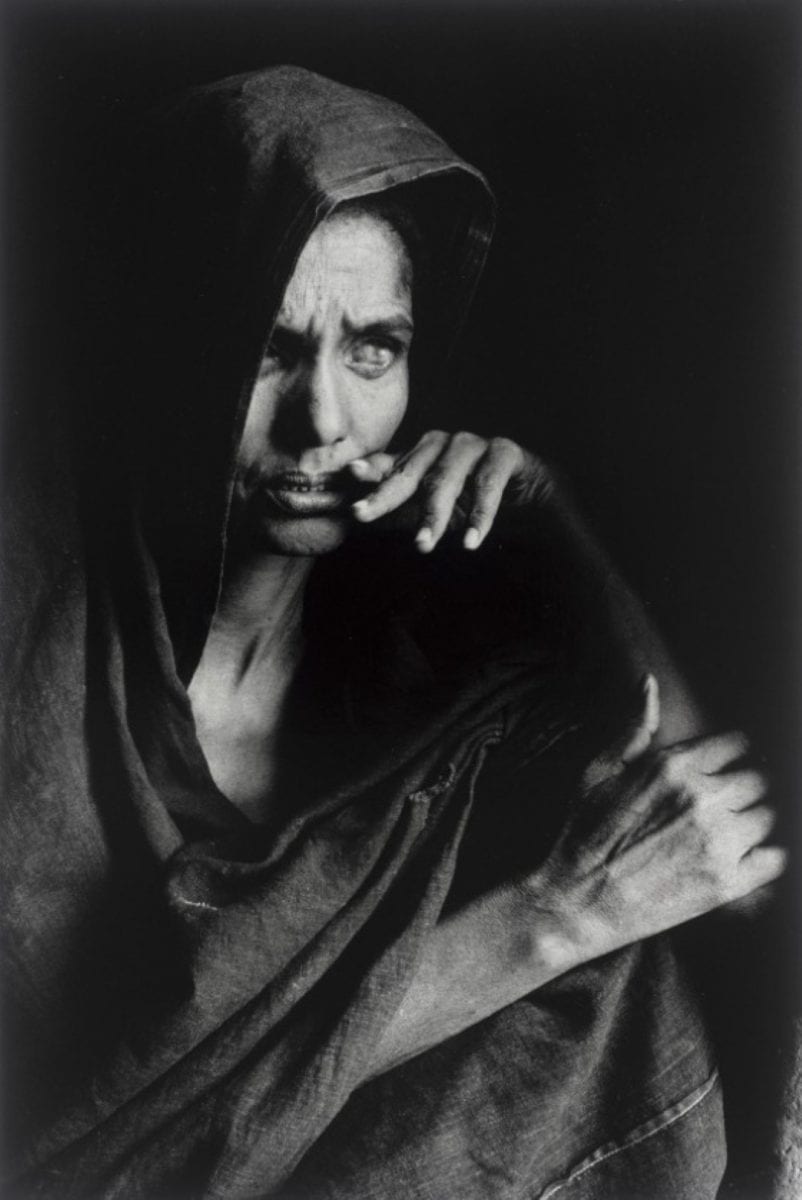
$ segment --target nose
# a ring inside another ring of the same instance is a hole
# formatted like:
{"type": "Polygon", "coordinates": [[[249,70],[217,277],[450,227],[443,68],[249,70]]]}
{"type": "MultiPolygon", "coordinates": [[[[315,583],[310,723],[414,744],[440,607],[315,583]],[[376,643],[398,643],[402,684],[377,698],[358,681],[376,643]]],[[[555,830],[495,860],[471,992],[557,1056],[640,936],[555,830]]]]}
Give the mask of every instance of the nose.
{"type": "Polygon", "coordinates": [[[344,440],[347,433],[347,398],[344,393],[343,382],[337,378],[336,370],[324,355],[319,355],[299,367],[285,404],[286,431],[290,434],[296,449],[303,450],[333,445],[344,440]]]}

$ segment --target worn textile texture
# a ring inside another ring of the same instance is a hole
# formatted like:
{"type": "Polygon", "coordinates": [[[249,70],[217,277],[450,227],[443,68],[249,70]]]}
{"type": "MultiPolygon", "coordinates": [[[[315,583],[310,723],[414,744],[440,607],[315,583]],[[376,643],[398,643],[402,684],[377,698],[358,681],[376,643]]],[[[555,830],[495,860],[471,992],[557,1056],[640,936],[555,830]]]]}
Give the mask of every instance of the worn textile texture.
{"type": "MultiPolygon", "coordinates": [[[[338,201],[392,189],[414,208],[432,249],[432,295],[422,323],[444,358],[476,281],[490,236],[493,206],[483,180],[404,109],[287,67],[204,88],[159,113],[115,194],[131,249],[114,260],[127,308],[100,290],[98,308],[114,310],[96,380],[72,403],[63,397],[32,457],[11,470],[4,571],[16,581],[2,624],[10,701],[4,705],[4,1008],[13,1103],[5,1195],[59,1200],[290,1197],[639,1197],[698,1200],[715,1195],[724,1161],[720,1090],[703,1022],[668,939],[656,939],[574,972],[442,1046],[369,1083],[372,1051],[405,992],[423,942],[442,910],[545,855],[582,766],[626,720],[647,649],[613,620],[615,583],[597,562],[577,554],[571,514],[550,502],[513,514],[469,563],[448,548],[424,563],[394,534],[365,533],[316,568],[305,614],[315,711],[298,710],[311,748],[308,770],[286,782],[289,816],[271,828],[254,827],[215,789],[195,736],[186,690],[216,602],[234,452],[259,358],[286,280],[308,232],[338,201]]],[[[437,388],[436,361],[423,361],[417,385],[437,388]]]]}
{"type": "Polygon", "coordinates": [[[779,1127],[778,1148],[778,1172],[776,1194],[779,1200],[793,1200],[802,1193],[802,1022],[797,1020],[792,1052],[793,1061],[789,1069],[779,1127]]]}

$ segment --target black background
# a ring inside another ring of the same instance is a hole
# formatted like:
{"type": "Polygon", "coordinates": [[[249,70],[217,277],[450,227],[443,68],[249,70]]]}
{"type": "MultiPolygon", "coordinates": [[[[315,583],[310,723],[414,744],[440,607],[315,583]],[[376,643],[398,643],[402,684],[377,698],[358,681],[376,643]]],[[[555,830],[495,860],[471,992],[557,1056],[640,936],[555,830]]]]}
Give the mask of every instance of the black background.
{"type": "Polygon", "coordinates": [[[104,166],[93,150],[120,117],[170,90],[273,63],[293,62],[395,98],[415,111],[488,175],[499,199],[499,232],[454,376],[455,421],[471,429],[512,434],[561,466],[614,557],[650,607],[719,724],[747,727],[770,762],[791,837],[800,778],[799,467],[799,5],[788,3],[647,3],[437,2],[224,3],[32,3],[5,4],[6,389],[18,411],[38,388],[56,392],[68,385],[74,306],[93,229],[92,203],[104,166]]]}

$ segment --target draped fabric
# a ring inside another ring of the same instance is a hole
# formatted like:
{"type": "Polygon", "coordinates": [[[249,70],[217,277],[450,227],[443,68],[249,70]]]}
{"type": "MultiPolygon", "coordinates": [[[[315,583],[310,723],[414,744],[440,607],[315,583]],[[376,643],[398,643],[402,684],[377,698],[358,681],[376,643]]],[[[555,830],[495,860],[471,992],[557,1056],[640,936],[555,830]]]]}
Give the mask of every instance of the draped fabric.
{"type": "MultiPolygon", "coordinates": [[[[715,1069],[694,1000],[664,938],[590,965],[376,1080],[371,1056],[410,983],[425,940],[443,911],[536,863],[546,853],[584,765],[623,726],[646,650],[613,626],[609,579],[571,550],[570,518],[557,502],[538,501],[503,519],[483,552],[466,557],[451,543],[425,561],[396,532],[364,531],[314,569],[304,615],[308,646],[295,722],[306,762],[279,781],[281,820],[256,827],[216,789],[198,744],[185,688],[203,644],[219,586],[233,458],[254,376],[285,283],[308,233],[339,201],[391,190],[414,209],[431,249],[428,343],[450,353],[489,241],[493,206],[482,178],[403,108],[289,67],[202,88],[155,113],[120,182],[120,219],[130,238],[109,375],[43,433],[24,479],[9,471],[4,573],[15,581],[4,614],[4,1010],[10,1095],[6,1194],[67,1200],[353,1196],[492,1197],[611,1194],[612,1181],[650,1198],[714,1195],[724,1151],[715,1069]]],[[[418,373],[412,421],[438,385],[435,360],[418,373]]]]}

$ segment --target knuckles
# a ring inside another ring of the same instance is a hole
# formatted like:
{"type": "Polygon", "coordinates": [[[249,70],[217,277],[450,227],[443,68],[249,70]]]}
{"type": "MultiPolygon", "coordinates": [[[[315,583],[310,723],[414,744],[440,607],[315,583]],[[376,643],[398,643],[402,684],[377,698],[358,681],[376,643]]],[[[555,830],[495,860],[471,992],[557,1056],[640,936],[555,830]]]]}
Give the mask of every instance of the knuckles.
{"type": "MultiPolygon", "coordinates": [[[[418,445],[430,452],[434,450],[440,453],[423,476],[419,486],[425,493],[430,495],[447,484],[453,473],[462,469],[460,464],[475,464],[473,487],[487,492],[496,490],[501,479],[502,486],[514,475],[522,471],[528,456],[517,443],[506,437],[493,437],[488,439],[466,430],[458,430],[452,434],[436,428],[423,434],[418,445]]],[[[408,472],[409,467],[406,456],[392,468],[391,476],[402,476],[408,472]]]]}
{"type": "Polygon", "coordinates": [[[730,734],[726,735],[724,740],[728,743],[732,750],[734,757],[742,757],[749,753],[751,746],[751,741],[747,734],[738,731],[730,734]]]}
{"type": "Polygon", "coordinates": [[[749,744],[743,735],[735,734],[651,750],[625,767],[602,775],[596,786],[613,803],[586,810],[591,822],[572,821],[569,838],[562,838],[561,856],[566,875],[578,871],[583,879],[597,877],[601,904],[616,912],[618,926],[633,924],[666,929],[723,906],[776,879],[786,866],[786,856],[780,848],[766,844],[775,823],[775,809],[763,801],[769,783],[762,770],[737,765],[749,744]],[[645,895],[653,899],[649,916],[643,915],[645,895]]]}
{"type": "Polygon", "coordinates": [[[752,837],[755,844],[762,842],[773,830],[777,819],[776,811],[768,805],[757,805],[744,814],[749,819],[752,837]]]}
{"type": "Polygon", "coordinates": [[[523,461],[523,452],[521,448],[517,443],[506,437],[501,436],[491,438],[489,444],[489,450],[496,457],[502,457],[510,459],[523,461]]]}
{"type": "Polygon", "coordinates": [[[422,435],[420,442],[427,445],[438,444],[442,444],[447,440],[448,436],[444,431],[436,429],[428,431],[422,435]]]}
{"type": "Polygon", "coordinates": [[[444,467],[439,465],[434,465],[424,476],[420,484],[420,490],[424,497],[430,499],[434,499],[439,491],[447,481],[449,476],[448,470],[444,467]]]}
{"type": "Polygon", "coordinates": [[[659,749],[656,753],[656,768],[658,779],[668,789],[685,788],[690,781],[692,774],[688,757],[680,750],[669,747],[659,749]]]}
{"type": "Polygon", "coordinates": [[[750,769],[740,772],[741,789],[757,800],[762,798],[767,794],[770,789],[770,781],[766,773],[751,767],[750,769]]]}
{"type": "Polygon", "coordinates": [[[474,449],[479,445],[486,446],[486,440],[473,433],[466,431],[457,431],[452,437],[451,441],[455,448],[462,449],[474,449]]]}

